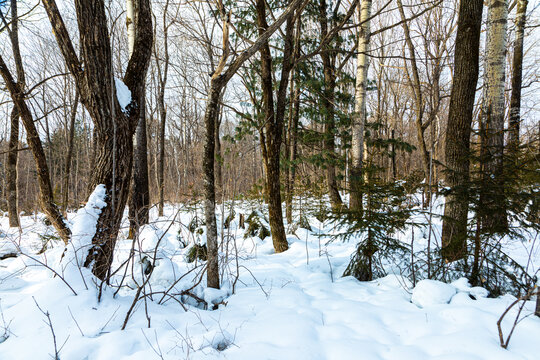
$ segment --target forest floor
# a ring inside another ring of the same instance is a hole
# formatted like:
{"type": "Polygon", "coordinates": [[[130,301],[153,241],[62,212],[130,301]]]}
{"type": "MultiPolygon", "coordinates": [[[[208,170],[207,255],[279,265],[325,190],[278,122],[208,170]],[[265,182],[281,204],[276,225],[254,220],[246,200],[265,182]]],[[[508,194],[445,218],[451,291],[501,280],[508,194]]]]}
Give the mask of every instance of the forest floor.
{"type": "MultiPolygon", "coordinates": [[[[481,288],[471,288],[463,278],[450,285],[423,282],[414,290],[412,284],[396,272],[370,282],[359,282],[353,277],[341,277],[356,246],[354,239],[344,242],[320,235],[331,235],[336,229],[331,224],[319,222],[314,216],[307,216],[312,231],[300,228],[288,238],[290,250],[279,254],[274,253],[271,238],[244,237],[245,230],[238,227],[239,213],[249,215],[253,209],[261,209],[261,204],[238,201],[234,206],[236,215],[228,229],[222,229],[223,241],[221,248],[222,290],[205,289],[204,261],[186,262],[186,256],[195,242],[204,242],[204,227],[196,220],[203,218],[201,208],[184,205],[166,207],[164,217],[158,217],[152,208],[151,224],[144,227],[134,247],[135,261],[122,265],[130,256],[133,241],[121,238],[118,242],[112,269],[120,269],[112,277],[111,286],[102,286],[102,296],[98,302],[99,285],[87,269],[74,266],[81,259],[75,248],[85,241],[74,241],[65,252],[61,243],[52,238],[45,253],[37,254],[54,231],[44,223],[42,215],[22,216],[22,230],[8,228],[7,217],[0,218],[0,255],[18,251],[18,256],[0,261],[0,359],[52,359],[56,353],[61,360],[152,359],[295,359],[383,359],[387,360],[450,359],[539,359],[540,318],[533,316],[534,301],[527,301],[506,351],[499,344],[497,319],[516,298],[508,294],[496,298],[486,297],[481,288]],[[143,274],[156,255],[156,263],[124,330],[121,330],[138,288],[148,275],[143,274]]],[[[536,239],[508,243],[508,251],[525,266],[540,267],[540,250],[532,248],[536,239]]],[[[96,216],[88,206],[69,216],[75,236],[85,230],[93,232],[88,216],[96,216]]],[[[510,331],[519,307],[514,307],[502,322],[505,337],[510,331]]],[[[426,229],[417,228],[415,232],[415,248],[426,247],[426,229]]],[[[413,234],[410,229],[399,235],[405,243],[410,243],[413,234]]],[[[231,210],[219,208],[218,225],[231,210]]],[[[435,234],[440,231],[440,223],[435,220],[435,234]]]]}

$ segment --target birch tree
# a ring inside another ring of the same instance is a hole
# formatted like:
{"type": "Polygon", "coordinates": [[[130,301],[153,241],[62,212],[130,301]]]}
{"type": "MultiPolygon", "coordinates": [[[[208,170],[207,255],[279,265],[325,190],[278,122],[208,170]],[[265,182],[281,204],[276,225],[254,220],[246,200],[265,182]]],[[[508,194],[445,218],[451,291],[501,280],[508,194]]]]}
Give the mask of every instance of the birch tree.
{"type": "Polygon", "coordinates": [[[355,93],[355,113],[352,120],[351,133],[352,133],[351,154],[351,163],[349,183],[350,189],[350,210],[362,211],[362,192],[361,188],[363,180],[362,172],[364,151],[364,130],[366,118],[367,78],[369,63],[368,57],[370,38],[370,21],[372,4],[372,0],[362,0],[359,10],[359,19],[361,24],[358,36],[356,80],[355,93]]]}
{"type": "Polygon", "coordinates": [[[503,164],[505,101],[504,95],[505,85],[506,46],[507,32],[508,0],[488,0],[488,22],[486,42],[486,55],[484,63],[484,81],[481,126],[481,160],[483,168],[482,175],[482,188],[479,208],[483,230],[489,232],[500,231],[508,227],[504,193],[503,164]]]}

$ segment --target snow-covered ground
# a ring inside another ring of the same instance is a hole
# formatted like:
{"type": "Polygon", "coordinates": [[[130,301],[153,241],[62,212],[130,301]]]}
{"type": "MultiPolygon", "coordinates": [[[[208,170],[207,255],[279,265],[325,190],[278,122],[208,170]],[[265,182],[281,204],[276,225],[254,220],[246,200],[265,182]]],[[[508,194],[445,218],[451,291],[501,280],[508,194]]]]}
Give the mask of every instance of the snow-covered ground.
{"type": "MultiPolygon", "coordinates": [[[[360,282],[351,277],[341,277],[355,248],[355,242],[328,241],[316,235],[332,232],[332,227],[310,217],[312,230],[298,229],[295,235],[289,235],[290,250],[275,255],[270,238],[244,237],[244,230],[238,227],[239,213],[249,215],[255,205],[246,203],[235,206],[236,216],[229,229],[222,229],[224,243],[221,249],[223,290],[206,290],[202,262],[186,263],[186,254],[195,242],[204,242],[204,230],[193,221],[195,210],[186,206],[168,206],[164,217],[152,216],[152,224],[145,227],[135,245],[135,261],[121,267],[131,252],[133,241],[119,239],[112,270],[121,269],[113,275],[112,286],[103,286],[103,293],[98,303],[98,285],[88,270],[77,266],[85,253],[78,248],[86,246],[85,229],[91,234],[93,225],[89,218],[99,212],[99,200],[92,206],[69,215],[74,231],[80,237],[66,249],[58,242],[49,243],[49,249],[38,256],[44,239],[54,232],[44,224],[42,215],[22,217],[22,231],[7,228],[7,217],[0,218],[0,254],[21,251],[24,255],[0,261],[0,359],[51,359],[55,353],[55,342],[61,360],[148,359],[340,359],[539,359],[540,317],[528,316],[517,325],[507,350],[500,348],[496,323],[502,313],[516,299],[510,295],[490,299],[482,288],[471,288],[464,278],[449,285],[433,281],[420,281],[414,290],[409,282],[395,274],[370,282],[360,282]],[[144,271],[156,255],[157,260],[150,279],[134,309],[125,329],[121,330],[138,287],[146,278],[144,271]],[[218,305],[217,310],[204,310],[203,301],[218,305]]],[[[517,307],[504,318],[503,327],[506,336],[515,318],[517,307]]],[[[535,304],[530,300],[523,309],[523,315],[532,314],[535,304]]],[[[227,207],[219,217],[218,224],[230,213],[227,207]]],[[[523,246],[516,246],[525,260],[523,246]]],[[[203,217],[199,206],[198,216],[203,217]]]]}

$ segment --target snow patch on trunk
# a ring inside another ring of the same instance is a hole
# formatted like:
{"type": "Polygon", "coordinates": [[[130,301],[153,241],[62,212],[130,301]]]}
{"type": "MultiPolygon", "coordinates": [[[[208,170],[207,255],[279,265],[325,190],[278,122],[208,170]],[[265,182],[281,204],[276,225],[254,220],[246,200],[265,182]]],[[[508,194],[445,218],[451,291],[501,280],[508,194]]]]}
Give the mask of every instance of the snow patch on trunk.
{"type": "Polygon", "coordinates": [[[127,107],[131,102],[132,100],[132,96],[131,92],[121,79],[115,78],[115,79],[117,98],[121,106],[123,111],[125,112],[127,107]]]}
{"type": "Polygon", "coordinates": [[[106,193],[106,188],[104,184],[99,184],[89,197],[85,206],[78,210],[73,220],[72,235],[71,243],[67,247],[63,262],[67,264],[72,264],[76,266],[82,266],[85,260],[92,243],[92,239],[96,231],[98,219],[103,208],[107,205],[105,201],[106,193]]]}

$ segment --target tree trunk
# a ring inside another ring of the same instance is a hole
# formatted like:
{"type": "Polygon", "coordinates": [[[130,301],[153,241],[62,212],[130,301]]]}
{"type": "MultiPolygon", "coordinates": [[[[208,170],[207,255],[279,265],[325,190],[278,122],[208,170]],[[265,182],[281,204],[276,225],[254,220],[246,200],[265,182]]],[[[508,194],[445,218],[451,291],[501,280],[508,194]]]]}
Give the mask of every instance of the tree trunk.
{"type": "Polygon", "coordinates": [[[213,288],[220,289],[218,255],[218,248],[217,229],[215,211],[215,179],[214,175],[215,151],[215,129],[216,123],[219,113],[220,98],[222,87],[220,80],[213,78],[209,87],[208,102],[206,108],[204,120],[205,126],[205,138],[203,168],[204,176],[204,188],[205,202],[204,200],[207,240],[208,259],[207,268],[207,286],[213,288]]]}
{"type": "Polygon", "coordinates": [[[39,200],[41,208],[66,244],[69,240],[71,233],[54,201],[49,170],[46,158],[39,135],[35,125],[33,117],[25,100],[26,95],[25,93],[24,70],[20,54],[18,36],[18,25],[16,7],[16,1],[14,0],[11,3],[14,21],[12,30],[10,33],[10,38],[12,45],[18,77],[17,82],[14,81],[13,77],[4,61],[0,55],[0,73],[17,109],[16,112],[21,119],[27,133],[27,141],[32,152],[36,163],[38,182],[40,191],[39,200]]]}
{"type": "Polygon", "coordinates": [[[509,127],[508,150],[511,160],[515,163],[518,159],[520,140],[520,123],[522,76],[523,54],[523,49],[524,35],[526,20],[526,13],[528,0],[518,0],[517,7],[517,12],[515,21],[516,25],[512,68],[511,91],[509,122],[509,127]]]}
{"type": "Polygon", "coordinates": [[[11,113],[11,120],[9,144],[9,150],[7,158],[6,174],[7,182],[7,197],[8,205],[9,227],[20,227],[18,210],[17,169],[18,155],[19,133],[19,117],[17,108],[15,105],[11,113]]]}
{"type": "Polygon", "coordinates": [[[154,49],[158,74],[158,80],[159,94],[157,99],[160,118],[158,145],[159,145],[157,171],[157,182],[159,195],[158,206],[158,216],[163,216],[164,204],[164,177],[165,155],[165,135],[167,111],[165,103],[165,93],[168,76],[169,63],[168,40],[168,30],[169,26],[166,23],[166,13],[170,2],[167,0],[164,9],[163,22],[164,52],[162,56],[158,56],[157,44],[154,44],[154,49]],[[160,64],[160,60],[163,57],[163,69],[160,64]]]}
{"type": "MultiPolygon", "coordinates": [[[[149,219],[149,211],[150,201],[147,153],[146,108],[146,87],[144,87],[139,100],[139,116],[136,130],[133,157],[133,172],[131,188],[131,193],[129,199],[129,215],[130,226],[128,238],[133,238],[138,231],[140,226],[148,223],[149,219]]],[[[127,0],[126,5],[127,15],[126,22],[128,33],[128,46],[130,57],[132,56],[137,35],[137,27],[138,15],[137,3],[133,0],[127,0]]]]}
{"type": "MultiPolygon", "coordinates": [[[[299,115],[300,98],[299,100],[300,92],[299,85],[296,81],[291,81],[291,102],[288,129],[288,158],[289,164],[287,176],[286,191],[286,216],[288,224],[292,224],[292,206],[295,182],[296,170],[296,166],[295,162],[297,157],[297,139],[299,115]]],[[[293,74],[293,80],[296,77],[293,74]]]]}
{"type": "Polygon", "coordinates": [[[64,214],[66,214],[68,206],[69,198],[68,200],[69,190],[69,182],[74,143],[75,125],[78,104],[79,102],[79,95],[78,91],[76,91],[74,103],[72,109],[70,116],[70,123],[68,143],[68,147],[64,165],[63,191],[62,198],[62,209],[64,214]]]}
{"type": "Polygon", "coordinates": [[[164,102],[164,89],[160,91],[159,105],[160,111],[159,140],[159,144],[158,171],[158,177],[157,175],[159,193],[158,212],[158,216],[163,216],[164,204],[164,172],[165,150],[165,137],[166,115],[166,110],[164,102]]]}
{"type": "Polygon", "coordinates": [[[423,121],[424,108],[424,104],[420,78],[416,58],[415,48],[411,38],[408,22],[407,22],[403,7],[401,0],[397,0],[398,7],[405,36],[405,40],[409,51],[410,62],[413,78],[411,79],[407,72],[410,86],[413,91],[415,103],[415,120],[417,139],[421,154],[421,158],[424,175],[424,181],[426,185],[424,188],[424,196],[423,207],[426,208],[431,201],[428,180],[430,177],[430,156],[427,149],[424,135],[425,129],[423,121]]]}
{"type": "Polygon", "coordinates": [[[506,53],[506,39],[508,8],[508,0],[488,0],[488,24],[484,70],[485,75],[481,122],[484,130],[481,135],[484,140],[482,144],[482,156],[481,160],[484,164],[484,170],[482,174],[483,189],[480,195],[479,213],[482,225],[482,231],[489,233],[503,231],[508,228],[508,224],[505,203],[503,166],[505,98],[504,100],[506,53]]]}
{"type": "Polygon", "coordinates": [[[215,157],[217,160],[215,164],[216,180],[219,197],[223,196],[223,187],[222,170],[223,160],[221,151],[220,130],[221,120],[223,116],[222,108],[220,105],[222,102],[225,89],[221,89],[221,96],[219,100],[218,109],[218,115],[216,119],[215,130],[215,157]]]}
{"type": "MultiPolygon", "coordinates": [[[[336,56],[335,52],[330,52],[329,49],[322,49],[320,56],[323,64],[324,84],[324,89],[321,101],[324,111],[324,136],[323,147],[326,159],[326,176],[327,184],[331,205],[334,210],[339,210],[343,203],[340,195],[336,178],[336,174],[335,163],[336,159],[335,148],[335,99],[336,81],[335,66],[336,56]]],[[[319,9],[319,20],[321,28],[321,39],[326,39],[328,32],[328,24],[326,0],[320,0],[319,9]]]]}
{"type": "Polygon", "coordinates": [[[129,238],[133,238],[138,231],[140,226],[148,224],[149,220],[150,195],[149,188],[148,163],[147,157],[148,155],[146,123],[146,102],[144,93],[140,100],[140,112],[139,119],[135,133],[135,139],[133,157],[133,171],[130,200],[129,205],[129,219],[130,223],[129,238]]]}
{"type": "Polygon", "coordinates": [[[27,133],[27,140],[34,157],[36,163],[38,182],[40,190],[39,202],[41,208],[66,244],[69,240],[70,235],[70,231],[54,201],[48,166],[42,144],[31,113],[24,99],[25,97],[23,90],[14,81],[3,59],[0,56],[0,73],[4,79],[7,87],[18,110],[17,111],[22,120],[24,126],[27,133]]]}
{"type": "Polygon", "coordinates": [[[442,234],[442,246],[441,253],[448,262],[463,258],[466,254],[468,199],[467,189],[469,184],[470,142],[470,137],[476,86],[478,78],[479,56],[479,44],[483,2],[479,0],[460,0],[454,60],[454,72],[445,145],[445,158],[446,164],[445,181],[450,190],[445,199],[445,204],[442,234]]]}
{"type": "Polygon", "coordinates": [[[355,113],[352,119],[351,132],[352,132],[351,155],[351,165],[349,177],[350,197],[350,209],[358,212],[362,211],[363,158],[364,154],[364,130],[366,118],[367,76],[369,64],[368,51],[369,53],[370,31],[370,23],[372,0],[363,0],[359,9],[359,19],[361,24],[358,36],[357,57],[357,68],[355,92],[355,113]]]}
{"type": "MultiPolygon", "coordinates": [[[[275,106],[274,108],[272,56],[267,38],[259,51],[261,55],[261,75],[264,121],[264,131],[261,129],[261,145],[266,177],[266,188],[268,196],[269,219],[273,242],[275,251],[279,253],[288,250],[288,245],[284,227],[281,200],[280,163],[280,153],[282,142],[287,90],[289,83],[289,76],[292,69],[294,43],[294,20],[291,17],[287,18],[284,42],[283,62],[275,106]]],[[[269,27],[266,21],[266,2],[262,0],[257,0],[256,4],[257,12],[257,24],[259,28],[259,34],[262,35],[269,27]]]]}
{"type": "MultiPolygon", "coordinates": [[[[229,38],[230,14],[227,15],[223,7],[219,8],[223,23],[223,53],[219,63],[212,75],[209,88],[208,101],[205,112],[205,139],[203,164],[205,205],[205,215],[207,230],[207,246],[208,250],[207,281],[208,287],[219,288],[220,284],[219,279],[217,229],[215,211],[215,177],[214,177],[216,125],[219,114],[219,109],[222,93],[228,82],[238,70],[240,66],[260,49],[268,48],[268,39],[281,25],[284,21],[290,19],[296,7],[300,4],[300,0],[295,0],[290,5],[272,25],[261,31],[257,40],[247,49],[238,56],[224,71],[230,51],[229,46],[229,38]]],[[[264,10],[264,0],[259,0],[257,6],[259,7],[261,1],[264,10]]],[[[281,220],[282,231],[284,236],[283,222],[281,220]]],[[[281,203],[279,203],[280,208],[281,212],[281,203]]]]}
{"type": "MultiPolygon", "coordinates": [[[[8,205],[9,227],[20,227],[18,208],[18,199],[17,168],[18,156],[19,134],[19,116],[16,104],[11,113],[10,134],[6,170],[8,198],[7,196],[8,205]]],[[[25,85],[25,74],[22,62],[20,51],[18,32],[18,21],[17,0],[11,0],[11,28],[9,35],[16,66],[17,79],[17,83],[20,89],[24,91],[25,85]]]]}
{"type": "Polygon", "coordinates": [[[90,249],[84,265],[93,267],[92,271],[100,280],[108,280],[117,236],[128,195],[133,155],[133,136],[139,119],[140,105],[138,101],[144,92],[144,81],[151,54],[153,35],[149,0],[134,0],[137,13],[137,28],[133,52],[128,63],[123,84],[113,79],[112,55],[104,0],[87,1],[75,0],[75,7],[79,31],[82,62],[80,62],[75,52],[68,33],[54,0],[43,0],[55,37],[66,62],[76,82],[83,103],[91,117],[94,124],[95,147],[94,166],[88,187],[93,190],[98,184],[103,184],[106,189],[105,206],[100,213],[90,249]],[[117,94],[119,86],[126,86],[131,93],[131,101],[124,110],[120,105],[117,94]]]}

